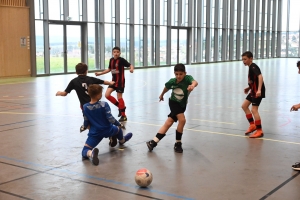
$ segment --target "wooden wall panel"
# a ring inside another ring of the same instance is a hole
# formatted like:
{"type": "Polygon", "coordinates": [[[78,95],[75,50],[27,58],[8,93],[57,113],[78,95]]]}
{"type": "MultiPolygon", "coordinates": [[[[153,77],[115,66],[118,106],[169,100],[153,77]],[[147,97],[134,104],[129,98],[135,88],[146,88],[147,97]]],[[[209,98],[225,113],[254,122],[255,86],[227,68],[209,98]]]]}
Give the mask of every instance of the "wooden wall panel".
{"type": "Polygon", "coordinates": [[[29,16],[29,8],[25,7],[20,7],[0,6],[0,77],[15,76],[30,76],[30,49],[29,43],[30,37],[29,16]],[[26,42],[24,47],[21,46],[21,38],[26,37],[26,42]]]}
{"type": "Polygon", "coordinates": [[[14,6],[23,7],[26,5],[26,0],[0,0],[0,5],[10,6],[14,6]]]}

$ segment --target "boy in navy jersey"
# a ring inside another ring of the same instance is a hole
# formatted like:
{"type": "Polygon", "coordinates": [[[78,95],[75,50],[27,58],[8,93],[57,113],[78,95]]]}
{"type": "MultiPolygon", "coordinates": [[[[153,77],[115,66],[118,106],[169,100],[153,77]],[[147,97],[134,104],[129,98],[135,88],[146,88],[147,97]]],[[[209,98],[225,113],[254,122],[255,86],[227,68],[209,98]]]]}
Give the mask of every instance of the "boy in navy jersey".
{"type": "MultiPolygon", "coordinates": [[[[78,76],[70,81],[67,87],[64,91],[58,91],[55,96],[66,96],[73,90],[75,90],[77,95],[80,102],[80,108],[82,109],[84,104],[90,102],[90,97],[87,92],[87,89],[89,85],[94,84],[98,84],[113,85],[115,81],[106,81],[93,77],[91,77],[87,76],[88,70],[88,66],[84,63],[78,63],[75,68],[76,69],[76,73],[78,76]]],[[[80,131],[84,130],[82,126],[81,125],[80,131]]]]}
{"type": "MultiPolygon", "coordinates": [[[[293,166],[292,164],[292,168],[295,170],[300,171],[300,162],[296,162],[293,166]]],[[[300,103],[298,104],[296,104],[291,107],[290,111],[298,111],[298,110],[300,107],[300,103]]],[[[298,61],[297,64],[298,70],[298,74],[300,74],[300,61],[298,61]]]]}
{"type": "Polygon", "coordinates": [[[90,126],[88,137],[84,146],[82,150],[82,154],[83,158],[89,158],[95,166],[99,164],[98,154],[99,152],[98,148],[95,148],[101,141],[104,138],[110,138],[109,146],[113,147],[117,145],[117,139],[119,140],[119,144],[122,145],[126,142],[132,137],[132,133],[128,133],[123,137],[123,132],[121,127],[122,125],[112,116],[110,108],[107,102],[101,101],[103,87],[97,84],[93,84],[88,87],[88,93],[92,100],[88,103],[84,104],[83,108],[84,118],[84,127],[86,128],[90,126]]]}
{"type": "Polygon", "coordinates": [[[253,54],[249,51],[247,51],[242,54],[242,60],[244,64],[244,65],[249,67],[248,78],[248,87],[244,89],[244,94],[248,94],[242,105],[242,109],[243,109],[246,115],[246,117],[250,124],[250,125],[247,131],[246,129],[245,135],[247,135],[251,133],[256,130],[256,132],[249,137],[252,138],[256,138],[263,137],[264,135],[262,129],[261,123],[261,119],[258,110],[259,106],[262,100],[262,98],[265,98],[265,87],[262,74],[261,73],[260,68],[254,63],[253,62],[253,54]],[[251,111],[250,111],[249,107],[251,103],[252,104],[251,111]]]}
{"type": "Polygon", "coordinates": [[[119,118],[120,116],[122,117],[118,120],[121,122],[127,121],[127,117],[125,113],[125,103],[122,96],[124,92],[125,86],[125,76],[124,67],[130,67],[130,71],[132,74],[134,70],[134,66],[129,63],[128,61],[121,57],[120,56],[121,52],[119,47],[114,47],[112,51],[114,57],[110,59],[109,65],[108,69],[105,70],[101,72],[96,72],[95,75],[97,76],[105,74],[109,72],[113,73],[112,74],[112,79],[115,83],[114,85],[110,85],[107,89],[105,95],[105,96],[108,100],[119,108],[119,118]],[[117,99],[116,99],[110,94],[114,91],[118,92],[117,93],[117,99]]]}
{"type": "Polygon", "coordinates": [[[184,126],[186,121],[184,113],[186,109],[188,97],[190,93],[198,84],[196,80],[190,75],[186,75],[185,66],[181,63],[175,65],[174,70],[175,78],[171,78],[166,84],[159,98],[160,102],[164,100],[163,95],[171,89],[172,91],[171,96],[169,100],[170,113],[165,123],[159,130],[155,137],[150,141],[146,142],[148,148],[151,152],[155,146],[156,147],[159,141],[162,140],[166,133],[173,123],[178,121],[176,132],[176,142],[174,146],[174,151],[178,153],[182,153],[183,152],[181,140],[184,126]]]}

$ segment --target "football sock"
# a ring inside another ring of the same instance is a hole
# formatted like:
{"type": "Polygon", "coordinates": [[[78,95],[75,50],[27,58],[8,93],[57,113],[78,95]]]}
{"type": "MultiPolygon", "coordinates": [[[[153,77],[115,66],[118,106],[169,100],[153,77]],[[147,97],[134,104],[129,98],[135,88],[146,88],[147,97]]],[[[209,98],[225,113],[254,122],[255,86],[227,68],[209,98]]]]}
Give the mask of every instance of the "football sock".
{"type": "Polygon", "coordinates": [[[250,124],[254,124],[254,122],[252,114],[247,114],[246,117],[250,124]]]}
{"type": "Polygon", "coordinates": [[[126,116],[125,111],[125,103],[123,99],[124,98],[120,98],[118,99],[119,103],[119,106],[118,106],[121,112],[122,117],[123,116],[126,116]]]}
{"type": "Polygon", "coordinates": [[[82,157],[87,158],[91,157],[92,152],[92,148],[85,146],[84,145],[82,152],[82,157]]]}
{"type": "Polygon", "coordinates": [[[162,134],[158,133],[157,134],[153,139],[157,144],[165,135],[166,134],[162,134]]]}
{"type": "Polygon", "coordinates": [[[119,102],[112,96],[111,95],[106,98],[112,103],[118,107],[119,106],[119,102]]]}
{"type": "Polygon", "coordinates": [[[262,128],[261,124],[261,120],[256,120],[255,122],[256,128],[257,130],[261,130],[262,128]]]}
{"type": "Polygon", "coordinates": [[[182,134],[183,133],[181,133],[176,130],[176,142],[181,142],[182,134]]]}

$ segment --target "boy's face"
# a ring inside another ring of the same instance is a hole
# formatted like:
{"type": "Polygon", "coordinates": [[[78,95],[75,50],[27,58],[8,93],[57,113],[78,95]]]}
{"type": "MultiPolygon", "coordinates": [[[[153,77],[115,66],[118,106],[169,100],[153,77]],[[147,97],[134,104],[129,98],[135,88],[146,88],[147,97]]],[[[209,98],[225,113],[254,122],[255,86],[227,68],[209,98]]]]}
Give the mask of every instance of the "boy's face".
{"type": "Polygon", "coordinates": [[[184,78],[186,74],[186,72],[176,71],[174,72],[177,82],[181,82],[184,78]]]}
{"type": "Polygon", "coordinates": [[[250,58],[246,56],[242,56],[242,60],[245,66],[250,66],[252,64],[253,58],[252,57],[250,58]]]}
{"type": "Polygon", "coordinates": [[[114,58],[115,59],[119,58],[121,53],[119,50],[114,49],[112,53],[114,58]]]}

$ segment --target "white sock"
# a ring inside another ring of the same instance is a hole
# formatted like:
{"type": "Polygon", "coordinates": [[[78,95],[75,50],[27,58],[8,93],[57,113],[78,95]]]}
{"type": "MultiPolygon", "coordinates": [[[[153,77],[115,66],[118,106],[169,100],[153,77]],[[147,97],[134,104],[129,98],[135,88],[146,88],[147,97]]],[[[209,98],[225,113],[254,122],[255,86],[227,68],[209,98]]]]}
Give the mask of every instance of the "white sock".
{"type": "Polygon", "coordinates": [[[88,150],[87,155],[87,156],[91,158],[92,156],[92,150],[88,150]]]}
{"type": "Polygon", "coordinates": [[[153,140],[157,143],[160,141],[157,137],[154,137],[153,140]]]}

